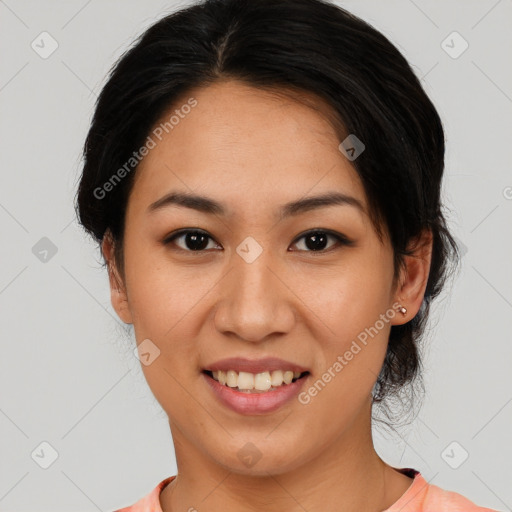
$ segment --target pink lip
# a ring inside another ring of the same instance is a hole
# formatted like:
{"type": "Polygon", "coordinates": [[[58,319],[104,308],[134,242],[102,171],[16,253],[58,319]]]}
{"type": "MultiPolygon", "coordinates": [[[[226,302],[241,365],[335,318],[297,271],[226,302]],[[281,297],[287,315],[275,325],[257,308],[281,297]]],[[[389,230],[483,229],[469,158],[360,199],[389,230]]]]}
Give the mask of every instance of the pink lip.
{"type": "Polygon", "coordinates": [[[221,360],[204,367],[205,370],[214,371],[222,370],[223,371],[233,370],[238,372],[243,371],[251,373],[261,373],[267,371],[271,372],[275,370],[281,370],[285,371],[290,370],[295,372],[297,371],[302,373],[309,370],[308,369],[291,362],[282,359],[270,357],[254,360],[241,357],[234,357],[221,360]]]}
{"type": "Polygon", "coordinates": [[[308,378],[309,374],[287,385],[283,385],[272,391],[256,393],[247,393],[241,392],[220,383],[207,374],[203,372],[202,376],[205,380],[221,403],[238,413],[243,414],[261,414],[273,412],[294,398],[299,393],[305,382],[308,378]]]}

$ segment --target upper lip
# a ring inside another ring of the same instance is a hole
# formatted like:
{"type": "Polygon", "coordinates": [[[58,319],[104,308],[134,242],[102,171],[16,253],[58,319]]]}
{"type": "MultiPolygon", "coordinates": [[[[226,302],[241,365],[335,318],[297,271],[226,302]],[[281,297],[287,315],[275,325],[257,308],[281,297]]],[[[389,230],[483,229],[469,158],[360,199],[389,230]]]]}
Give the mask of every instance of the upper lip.
{"type": "Polygon", "coordinates": [[[281,370],[285,371],[289,370],[302,373],[308,371],[307,369],[302,366],[295,363],[278,358],[273,357],[269,357],[258,359],[250,359],[242,357],[233,357],[231,358],[223,359],[210,364],[204,368],[204,370],[211,371],[224,371],[233,370],[238,372],[243,371],[251,373],[256,373],[271,372],[275,370],[281,370]]]}

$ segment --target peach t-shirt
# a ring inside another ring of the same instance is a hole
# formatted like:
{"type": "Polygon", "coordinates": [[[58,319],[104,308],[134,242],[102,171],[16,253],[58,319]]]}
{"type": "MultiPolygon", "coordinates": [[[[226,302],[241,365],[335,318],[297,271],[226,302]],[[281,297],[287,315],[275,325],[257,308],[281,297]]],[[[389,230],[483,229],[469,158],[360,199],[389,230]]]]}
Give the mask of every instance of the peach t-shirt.
{"type": "MultiPolygon", "coordinates": [[[[402,496],[392,505],[383,512],[499,512],[493,509],[478,506],[460,494],[442,489],[437,486],[428,483],[417,470],[410,468],[394,468],[406,475],[415,478],[410,486],[402,496]]],[[[177,475],[166,478],[162,481],[147,495],[131,506],[120,509],[114,512],[162,512],[159,496],[164,487],[174,479],[177,475]]]]}

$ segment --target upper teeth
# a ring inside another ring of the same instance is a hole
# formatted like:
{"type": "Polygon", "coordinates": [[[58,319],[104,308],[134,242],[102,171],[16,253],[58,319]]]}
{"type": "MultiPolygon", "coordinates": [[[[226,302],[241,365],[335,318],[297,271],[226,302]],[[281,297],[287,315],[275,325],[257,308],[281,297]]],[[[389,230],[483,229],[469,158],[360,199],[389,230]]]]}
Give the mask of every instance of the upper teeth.
{"type": "Polygon", "coordinates": [[[281,386],[283,383],[290,384],[292,380],[297,378],[302,374],[299,372],[276,370],[272,372],[264,372],[255,374],[241,371],[239,373],[233,370],[225,371],[212,371],[213,378],[222,384],[231,387],[237,387],[244,390],[250,390],[254,389],[262,391],[266,391],[273,387],[281,386]]]}

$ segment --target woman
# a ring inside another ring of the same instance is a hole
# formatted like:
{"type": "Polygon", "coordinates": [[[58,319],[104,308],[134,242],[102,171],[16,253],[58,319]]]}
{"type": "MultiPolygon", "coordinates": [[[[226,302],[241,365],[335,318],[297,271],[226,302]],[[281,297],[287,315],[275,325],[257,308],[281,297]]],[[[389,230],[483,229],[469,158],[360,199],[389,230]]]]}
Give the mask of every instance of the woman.
{"type": "Polygon", "coordinates": [[[427,483],[416,468],[393,468],[378,456],[372,442],[372,407],[412,385],[419,372],[418,344],[428,316],[430,301],[438,295],[458,253],[441,211],[440,194],[444,160],[444,134],[438,114],[402,55],[381,33],[339,7],[319,0],[207,0],[168,16],[149,28],[113,69],[100,96],[84,149],[85,163],[76,201],[81,224],[100,244],[109,272],[112,304],[122,321],[133,325],[140,360],[150,388],[168,416],[179,473],[160,482],[151,493],[123,511],[244,510],[486,511],[462,496],[427,483]]]}

